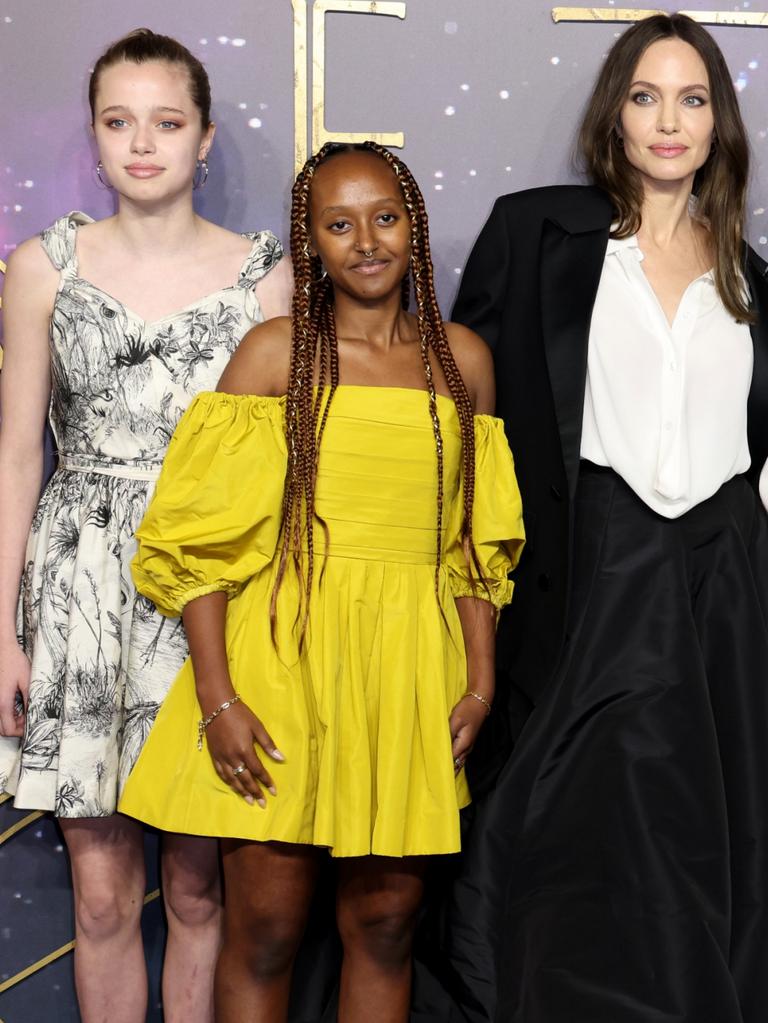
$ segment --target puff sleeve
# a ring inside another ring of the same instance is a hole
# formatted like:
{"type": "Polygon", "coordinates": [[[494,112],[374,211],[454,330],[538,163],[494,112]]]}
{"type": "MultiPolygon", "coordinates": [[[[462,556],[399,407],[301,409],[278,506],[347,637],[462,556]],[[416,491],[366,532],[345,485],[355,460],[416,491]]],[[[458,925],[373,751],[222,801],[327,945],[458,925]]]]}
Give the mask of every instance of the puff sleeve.
{"type": "Polygon", "coordinates": [[[449,584],[454,597],[477,597],[490,600],[498,610],[512,600],[513,582],[507,577],[517,563],[524,543],[524,533],[521,499],[515,475],[513,457],[508,445],[501,420],[487,415],[477,415],[474,420],[475,450],[475,472],[472,528],[475,550],[488,590],[483,586],[473,565],[474,589],[460,537],[464,512],[462,491],[458,495],[453,506],[449,523],[445,561],[449,576],[449,584]]]}
{"type": "Polygon", "coordinates": [[[162,615],[178,616],[189,601],[210,592],[225,591],[230,597],[273,559],[279,537],[286,462],[283,399],[206,392],[196,397],[182,418],[171,440],[153,499],[136,534],[139,550],[131,566],[136,589],[155,603],[162,615]]]}

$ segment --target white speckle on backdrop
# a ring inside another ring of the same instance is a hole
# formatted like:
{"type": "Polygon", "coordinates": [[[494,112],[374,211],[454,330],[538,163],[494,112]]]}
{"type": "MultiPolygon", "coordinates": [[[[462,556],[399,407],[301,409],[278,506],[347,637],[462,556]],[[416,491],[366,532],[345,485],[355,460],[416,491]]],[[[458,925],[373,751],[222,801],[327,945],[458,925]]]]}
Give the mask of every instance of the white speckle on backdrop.
{"type": "Polygon", "coordinates": [[[444,112],[446,116],[453,116],[456,112],[455,107],[451,105],[445,107],[444,112]]]}
{"type": "Polygon", "coordinates": [[[248,120],[248,126],[252,128],[257,129],[262,127],[262,123],[261,119],[257,117],[253,117],[248,120]]]}
{"type": "Polygon", "coordinates": [[[455,35],[458,31],[458,26],[457,22],[453,21],[447,21],[444,25],[444,33],[451,35],[455,35]]]}

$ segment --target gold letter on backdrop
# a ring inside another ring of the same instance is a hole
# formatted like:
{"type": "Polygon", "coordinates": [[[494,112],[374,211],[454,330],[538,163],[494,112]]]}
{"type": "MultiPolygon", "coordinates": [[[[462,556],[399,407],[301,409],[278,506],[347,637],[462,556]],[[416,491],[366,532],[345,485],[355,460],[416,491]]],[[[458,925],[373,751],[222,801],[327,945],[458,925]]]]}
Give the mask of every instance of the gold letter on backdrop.
{"type": "MultiPolygon", "coordinates": [[[[556,22],[635,22],[657,14],[664,14],[669,12],[656,9],[637,10],[630,9],[588,7],[554,7],[552,11],[552,20],[556,22]]],[[[768,27],[768,12],[729,12],[679,11],[695,21],[709,25],[723,25],[747,27],[768,27]]]]}
{"type": "Polygon", "coordinates": [[[390,133],[369,131],[361,133],[331,132],[325,128],[325,20],[328,12],[372,14],[405,18],[407,3],[370,0],[308,0],[292,0],[294,27],[294,59],[295,173],[299,171],[310,154],[329,141],[350,143],[371,139],[383,145],[403,147],[405,135],[401,132],[390,133]],[[307,48],[308,26],[308,7],[312,14],[312,97],[311,120],[308,108],[308,59],[307,48]]]}

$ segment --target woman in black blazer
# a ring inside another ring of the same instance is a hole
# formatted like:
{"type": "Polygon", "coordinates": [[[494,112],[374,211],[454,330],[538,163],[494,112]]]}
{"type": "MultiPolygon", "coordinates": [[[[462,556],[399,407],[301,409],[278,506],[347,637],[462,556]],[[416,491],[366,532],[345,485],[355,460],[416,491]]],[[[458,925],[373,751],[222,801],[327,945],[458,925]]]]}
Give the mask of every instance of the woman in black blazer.
{"type": "Polygon", "coordinates": [[[489,790],[477,801],[460,877],[453,890],[449,953],[464,1019],[515,1023],[766,1023],[768,1005],[768,516],[758,493],[768,450],[768,288],[765,263],[740,241],[746,191],[747,142],[730,76],[711,35],[682,15],[651,17],[628,30],[609,54],[587,111],[580,139],[595,186],[541,188],[499,198],[467,264],[453,317],[483,335],[495,353],[498,403],[515,455],[528,536],[511,609],[499,624],[499,693],[484,749],[476,751],[476,788],[489,790]]]}

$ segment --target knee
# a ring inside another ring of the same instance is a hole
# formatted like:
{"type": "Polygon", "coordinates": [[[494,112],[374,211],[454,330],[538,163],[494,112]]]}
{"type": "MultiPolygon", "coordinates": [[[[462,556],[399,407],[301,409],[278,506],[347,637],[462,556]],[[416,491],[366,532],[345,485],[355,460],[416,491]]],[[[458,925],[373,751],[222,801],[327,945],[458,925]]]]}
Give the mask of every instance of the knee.
{"type": "Polygon", "coordinates": [[[414,931],[418,907],[393,905],[383,905],[379,904],[340,907],[337,916],[338,928],[346,954],[360,952],[384,965],[399,966],[410,959],[414,931]]]}
{"type": "Polygon", "coordinates": [[[194,873],[177,870],[165,870],[163,881],[163,896],[169,923],[174,921],[185,927],[203,927],[218,921],[221,910],[221,892],[217,868],[208,874],[194,873]]]}
{"type": "Polygon", "coordinates": [[[110,883],[102,880],[78,884],[75,889],[75,911],[79,938],[94,941],[103,941],[139,927],[143,903],[143,889],[133,888],[122,883],[110,883]]]}
{"type": "Polygon", "coordinates": [[[238,960],[240,966],[254,980],[265,982],[283,976],[291,970],[303,933],[304,920],[285,915],[271,917],[240,912],[236,915],[227,910],[225,921],[223,955],[231,961],[238,960]]]}

